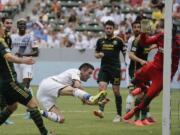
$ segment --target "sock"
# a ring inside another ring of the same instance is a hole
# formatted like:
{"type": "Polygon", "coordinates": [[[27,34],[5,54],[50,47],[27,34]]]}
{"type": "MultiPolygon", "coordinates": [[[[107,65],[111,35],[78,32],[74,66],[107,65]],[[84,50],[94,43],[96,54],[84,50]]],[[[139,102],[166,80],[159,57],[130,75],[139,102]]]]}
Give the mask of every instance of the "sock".
{"type": "Polygon", "coordinates": [[[117,112],[117,113],[120,117],[122,114],[122,99],[121,95],[115,95],[115,100],[117,112]]]}
{"type": "MultiPolygon", "coordinates": [[[[138,110],[135,114],[135,120],[138,120],[140,117],[140,110],[138,110]]],[[[140,104],[141,100],[138,98],[136,98],[135,101],[135,106],[138,106],[140,104]]]]}
{"type": "Polygon", "coordinates": [[[136,110],[135,117],[135,121],[140,119],[140,110],[138,110],[137,112],[136,110]]]}
{"type": "Polygon", "coordinates": [[[38,109],[36,108],[32,108],[27,110],[30,112],[30,115],[34,122],[38,128],[41,134],[43,135],[47,135],[48,132],[47,129],[46,129],[44,124],[43,121],[42,117],[38,109]]]}
{"type": "Polygon", "coordinates": [[[147,110],[146,109],[142,109],[144,110],[141,110],[141,120],[144,120],[146,118],[147,114],[147,110]]]}
{"type": "Polygon", "coordinates": [[[42,116],[43,116],[48,119],[55,122],[60,122],[61,118],[60,116],[53,112],[52,112],[41,110],[41,112],[42,116]]]}
{"type": "Polygon", "coordinates": [[[8,118],[12,113],[13,112],[6,108],[1,112],[0,113],[0,125],[2,125],[8,118]]]}
{"type": "Polygon", "coordinates": [[[90,94],[84,91],[77,88],[73,91],[73,94],[74,96],[84,100],[88,100],[91,96],[90,94]]]}
{"type": "Polygon", "coordinates": [[[100,104],[99,107],[99,111],[104,112],[105,105],[104,104],[100,104]]]}

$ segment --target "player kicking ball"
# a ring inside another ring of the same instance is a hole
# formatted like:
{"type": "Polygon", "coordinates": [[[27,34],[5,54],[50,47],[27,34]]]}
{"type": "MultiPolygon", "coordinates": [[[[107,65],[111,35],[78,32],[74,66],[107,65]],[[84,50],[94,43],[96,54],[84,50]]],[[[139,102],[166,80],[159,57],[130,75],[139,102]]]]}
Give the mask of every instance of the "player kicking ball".
{"type": "Polygon", "coordinates": [[[82,81],[86,82],[89,79],[93,72],[94,68],[91,64],[87,63],[83,63],[79,68],[80,69],[69,69],[58,75],[47,77],[49,78],[42,79],[44,80],[40,83],[39,88],[37,92],[37,98],[39,102],[42,106],[44,110],[41,110],[41,114],[45,117],[52,121],[60,123],[64,123],[65,118],[64,117],[59,108],[55,104],[58,97],[63,96],[72,96],[77,97],[82,100],[83,104],[91,105],[106,104],[108,100],[106,97],[107,93],[103,91],[94,96],[84,91],[80,81],[82,81]]]}

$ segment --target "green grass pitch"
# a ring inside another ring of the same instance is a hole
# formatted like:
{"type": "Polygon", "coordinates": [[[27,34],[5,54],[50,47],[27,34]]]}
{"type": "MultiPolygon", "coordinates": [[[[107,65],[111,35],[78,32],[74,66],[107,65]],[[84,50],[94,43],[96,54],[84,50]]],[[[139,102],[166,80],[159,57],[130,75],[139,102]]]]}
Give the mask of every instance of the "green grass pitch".
{"type": "MultiPolygon", "coordinates": [[[[160,94],[156,99],[152,101],[151,106],[151,115],[158,121],[154,125],[148,126],[139,127],[122,122],[118,123],[113,123],[112,120],[116,114],[113,94],[111,90],[108,90],[108,96],[112,100],[107,105],[105,109],[105,118],[99,119],[93,116],[92,111],[98,108],[97,106],[92,106],[82,105],[81,101],[75,98],[71,97],[61,97],[57,100],[57,104],[60,109],[63,113],[65,117],[65,123],[61,124],[55,123],[44,118],[45,123],[49,130],[53,131],[58,135],[162,135],[162,94],[160,94]]],[[[35,126],[31,120],[24,120],[24,116],[25,108],[20,105],[18,109],[10,118],[16,123],[13,125],[2,125],[0,128],[0,135],[39,135],[39,133],[35,126]]],[[[172,100],[173,105],[172,108],[172,131],[171,135],[180,135],[180,122],[178,112],[178,108],[179,102],[180,92],[173,92],[173,98],[178,100],[172,100]]],[[[123,99],[123,115],[125,108],[125,99],[129,91],[122,89],[121,91],[123,99]]],[[[87,91],[92,94],[95,94],[97,88],[88,88],[87,91]]],[[[35,93],[37,87],[33,87],[35,93]]]]}

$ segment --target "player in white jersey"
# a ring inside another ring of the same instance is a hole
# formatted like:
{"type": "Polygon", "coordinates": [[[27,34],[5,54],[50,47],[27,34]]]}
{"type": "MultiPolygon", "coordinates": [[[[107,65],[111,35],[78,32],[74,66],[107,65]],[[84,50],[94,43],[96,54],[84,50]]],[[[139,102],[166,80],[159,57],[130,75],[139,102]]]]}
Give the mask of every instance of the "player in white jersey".
{"type": "MultiPolygon", "coordinates": [[[[12,43],[12,52],[16,55],[20,57],[37,57],[39,53],[38,48],[38,46],[36,45],[32,35],[26,33],[26,20],[24,19],[19,19],[17,22],[18,33],[11,35],[12,43]]],[[[32,89],[30,87],[30,83],[32,79],[32,73],[33,75],[32,69],[33,71],[33,65],[19,64],[15,64],[15,70],[17,74],[18,81],[23,83],[27,89],[28,90],[32,93],[32,89]]],[[[28,114],[27,117],[28,119],[28,114]]]]}
{"type": "Polygon", "coordinates": [[[48,77],[48,78],[43,79],[39,86],[39,88],[37,92],[37,98],[39,102],[42,106],[44,110],[41,111],[42,115],[47,118],[55,122],[63,123],[64,121],[64,117],[56,105],[56,101],[59,96],[73,96],[77,97],[83,101],[83,103],[90,105],[101,103],[105,104],[106,102],[106,97],[105,99],[107,92],[103,91],[99,93],[95,96],[91,96],[89,93],[85,92],[83,86],[82,88],[81,81],[82,81],[86,82],[90,77],[93,72],[94,68],[91,64],[87,63],[83,63],[79,68],[80,69],[69,69],[58,75],[48,77]]]}

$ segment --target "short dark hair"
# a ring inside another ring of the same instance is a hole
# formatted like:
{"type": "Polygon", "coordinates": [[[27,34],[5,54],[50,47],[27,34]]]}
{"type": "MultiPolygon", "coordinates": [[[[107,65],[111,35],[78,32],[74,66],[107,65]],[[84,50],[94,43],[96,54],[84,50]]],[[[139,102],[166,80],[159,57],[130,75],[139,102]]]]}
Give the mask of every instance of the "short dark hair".
{"type": "Polygon", "coordinates": [[[86,70],[90,68],[90,69],[94,70],[94,66],[88,63],[83,63],[79,68],[79,70],[84,69],[86,70]]]}
{"type": "Polygon", "coordinates": [[[115,23],[113,21],[109,20],[105,22],[104,26],[109,25],[115,27],[115,23]]]}
{"type": "Polygon", "coordinates": [[[13,19],[11,17],[6,15],[7,16],[3,16],[1,20],[2,20],[2,23],[6,22],[4,21],[8,19],[13,19]]]}
{"type": "Polygon", "coordinates": [[[140,24],[141,25],[140,21],[139,20],[135,20],[132,24],[132,28],[135,24],[140,24]]]}

